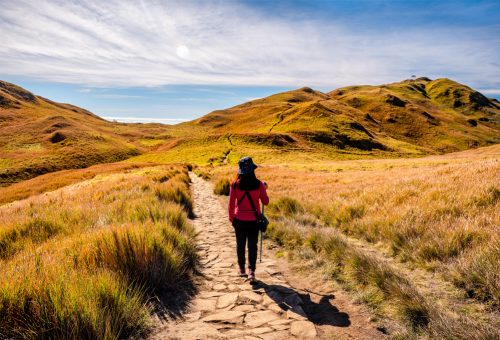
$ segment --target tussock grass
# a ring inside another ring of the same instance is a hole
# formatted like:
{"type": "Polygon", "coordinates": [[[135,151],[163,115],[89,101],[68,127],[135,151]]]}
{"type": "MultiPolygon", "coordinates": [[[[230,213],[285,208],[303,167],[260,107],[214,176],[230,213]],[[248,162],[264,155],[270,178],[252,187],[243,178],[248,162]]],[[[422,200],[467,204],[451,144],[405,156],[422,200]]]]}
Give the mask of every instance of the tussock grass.
{"type": "Polygon", "coordinates": [[[204,179],[205,180],[210,180],[210,175],[209,171],[207,171],[200,167],[197,167],[193,170],[196,175],[204,179]]]}
{"type": "Polygon", "coordinates": [[[373,308],[376,314],[396,320],[405,327],[404,333],[400,333],[400,337],[407,338],[431,335],[436,338],[443,339],[494,339],[499,335],[495,327],[469,318],[463,315],[458,316],[442,308],[420,292],[416,286],[388,263],[354,246],[340,233],[332,228],[324,227],[320,228],[316,227],[312,228],[283,215],[279,218],[274,217],[274,221],[268,228],[268,236],[277,243],[289,250],[289,254],[293,257],[309,260],[322,264],[330,276],[340,282],[345,288],[354,292],[358,295],[360,300],[373,308]],[[311,256],[308,251],[312,251],[315,255],[311,256]]]}
{"type": "Polygon", "coordinates": [[[456,285],[465,289],[468,295],[490,303],[497,307],[500,305],[500,273],[498,269],[500,261],[500,238],[494,237],[490,244],[479,249],[455,262],[450,265],[450,272],[452,279],[456,285]]]}
{"type": "Polygon", "coordinates": [[[214,193],[218,195],[230,196],[229,195],[230,191],[231,181],[227,178],[223,178],[216,182],[214,188],[214,193]]]}
{"type": "Polygon", "coordinates": [[[285,216],[289,216],[294,215],[298,213],[303,212],[303,208],[301,204],[296,200],[292,198],[288,197],[281,197],[276,200],[270,203],[268,210],[271,214],[281,214],[285,216]]]}
{"type": "MultiPolygon", "coordinates": [[[[0,262],[0,333],[1,337],[76,338],[124,338],[145,335],[150,326],[149,315],[154,307],[150,302],[154,296],[167,297],[190,285],[190,274],[196,265],[197,257],[193,240],[194,231],[187,221],[185,202],[190,200],[187,171],[175,166],[138,169],[126,175],[116,174],[85,182],[79,187],[70,187],[0,208],[0,244],[3,250],[0,262]],[[165,196],[157,197],[156,192],[159,186],[165,196]],[[157,180],[168,176],[166,182],[157,180]]],[[[163,303],[167,312],[174,313],[173,307],[167,298],[163,303]]]]}
{"type": "Polygon", "coordinates": [[[417,167],[403,167],[380,170],[367,167],[363,164],[364,169],[345,172],[313,172],[276,168],[266,174],[266,180],[270,185],[270,195],[296,200],[303,206],[306,212],[313,215],[324,224],[335,228],[350,236],[385,245],[392,255],[404,261],[429,270],[442,273],[444,278],[456,283],[461,287],[467,287],[468,294],[497,306],[499,301],[496,285],[485,286],[472,282],[463,282],[476,276],[483,276],[478,269],[481,263],[488,267],[487,271],[500,272],[500,262],[490,262],[478,260],[483,252],[495,253],[498,242],[498,227],[500,219],[499,198],[497,181],[500,169],[499,160],[472,156],[468,159],[454,160],[449,164],[426,166],[424,161],[417,167]],[[453,272],[471,272],[460,279],[452,279],[453,272]]]}

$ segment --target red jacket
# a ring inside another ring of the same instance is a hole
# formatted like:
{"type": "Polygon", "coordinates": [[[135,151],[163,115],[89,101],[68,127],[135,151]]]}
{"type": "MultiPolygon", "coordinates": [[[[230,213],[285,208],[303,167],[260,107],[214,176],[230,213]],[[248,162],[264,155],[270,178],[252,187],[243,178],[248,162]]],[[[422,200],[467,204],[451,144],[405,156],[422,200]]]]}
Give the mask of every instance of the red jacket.
{"type": "Polygon", "coordinates": [[[241,199],[245,192],[245,191],[239,189],[233,182],[230,189],[228,213],[229,211],[229,219],[232,223],[234,216],[239,220],[246,221],[252,221],[256,220],[256,216],[248,199],[251,198],[259,214],[260,214],[260,200],[264,205],[268,205],[269,200],[265,186],[261,181],[260,187],[255,190],[250,190],[248,195],[241,201],[241,199]],[[238,202],[242,201],[238,206],[238,202]]]}

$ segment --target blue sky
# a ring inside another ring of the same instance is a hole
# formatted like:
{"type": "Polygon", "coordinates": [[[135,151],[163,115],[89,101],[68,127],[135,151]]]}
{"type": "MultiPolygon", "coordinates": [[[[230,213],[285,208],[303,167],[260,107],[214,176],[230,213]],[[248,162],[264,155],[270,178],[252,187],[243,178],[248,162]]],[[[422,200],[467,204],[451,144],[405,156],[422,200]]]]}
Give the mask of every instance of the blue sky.
{"type": "Polygon", "coordinates": [[[432,78],[447,77],[468,85],[491,97],[500,98],[500,1],[340,1],[222,1],[155,1],[91,0],[57,1],[49,0],[29,1],[19,0],[2,3],[0,15],[0,79],[16,83],[35,93],[60,102],[68,102],[88,109],[102,116],[124,121],[156,121],[171,123],[195,118],[216,109],[226,108],[252,99],[304,86],[326,91],[352,84],[378,84],[403,80],[414,74],[432,78]]]}

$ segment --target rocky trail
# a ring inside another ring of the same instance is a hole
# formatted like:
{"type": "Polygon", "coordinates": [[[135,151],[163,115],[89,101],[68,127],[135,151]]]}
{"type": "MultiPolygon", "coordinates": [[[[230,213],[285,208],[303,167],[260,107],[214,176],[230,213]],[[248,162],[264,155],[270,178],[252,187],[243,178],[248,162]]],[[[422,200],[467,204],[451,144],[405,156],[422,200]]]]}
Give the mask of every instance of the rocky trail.
{"type": "Polygon", "coordinates": [[[202,267],[198,294],[193,298],[187,312],[180,317],[168,320],[158,320],[158,326],[151,335],[151,339],[279,339],[385,339],[385,335],[377,330],[368,313],[360,306],[355,304],[341,292],[335,291],[318,277],[302,277],[292,272],[284,260],[275,259],[272,251],[265,249],[262,262],[258,261],[256,275],[259,283],[252,285],[237,274],[236,254],[234,233],[228,220],[226,211],[218,197],[214,195],[212,185],[191,173],[195,218],[193,222],[198,232],[197,240],[202,267]]]}

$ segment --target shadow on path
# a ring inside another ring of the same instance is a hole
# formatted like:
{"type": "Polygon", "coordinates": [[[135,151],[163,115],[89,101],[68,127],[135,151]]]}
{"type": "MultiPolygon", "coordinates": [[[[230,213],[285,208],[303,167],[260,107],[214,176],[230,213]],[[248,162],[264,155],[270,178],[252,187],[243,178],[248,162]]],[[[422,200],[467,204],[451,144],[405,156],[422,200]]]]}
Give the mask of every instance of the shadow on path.
{"type": "Polygon", "coordinates": [[[181,282],[174,287],[167,287],[162,291],[152,296],[150,301],[153,307],[153,311],[159,318],[164,320],[169,319],[176,319],[182,317],[183,314],[187,312],[194,297],[198,292],[198,288],[194,282],[192,277],[188,277],[185,281],[181,282]]]}
{"type": "Polygon", "coordinates": [[[267,284],[261,281],[257,281],[253,286],[254,291],[262,289],[284,312],[289,310],[302,316],[316,325],[328,325],[338,327],[347,327],[351,324],[348,313],[339,311],[339,309],[330,302],[336,298],[333,294],[326,295],[314,294],[322,297],[316,302],[312,300],[310,294],[303,294],[291,288],[276,284],[267,284]]]}

